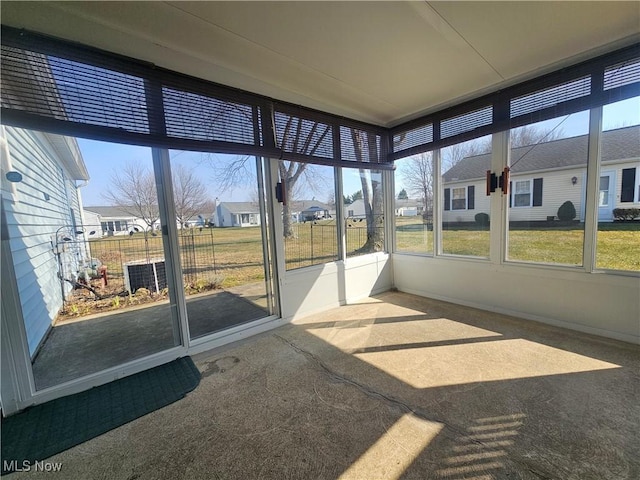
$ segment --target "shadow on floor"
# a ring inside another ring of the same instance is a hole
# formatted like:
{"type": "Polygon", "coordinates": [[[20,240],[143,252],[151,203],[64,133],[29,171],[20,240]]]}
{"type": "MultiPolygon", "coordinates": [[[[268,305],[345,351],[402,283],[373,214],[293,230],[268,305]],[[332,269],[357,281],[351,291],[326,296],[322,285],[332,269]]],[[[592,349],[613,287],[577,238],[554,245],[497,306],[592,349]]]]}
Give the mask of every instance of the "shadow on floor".
{"type": "MultiPolygon", "coordinates": [[[[178,402],[49,459],[63,464],[64,473],[53,478],[95,478],[108,471],[111,478],[236,479],[478,479],[636,479],[640,473],[640,405],[637,400],[640,380],[640,349],[633,345],[509,317],[399,293],[386,293],[365,301],[313,315],[258,336],[194,358],[203,376],[198,388],[178,402]]],[[[36,478],[37,474],[24,474],[20,478],[36,478]]]]}

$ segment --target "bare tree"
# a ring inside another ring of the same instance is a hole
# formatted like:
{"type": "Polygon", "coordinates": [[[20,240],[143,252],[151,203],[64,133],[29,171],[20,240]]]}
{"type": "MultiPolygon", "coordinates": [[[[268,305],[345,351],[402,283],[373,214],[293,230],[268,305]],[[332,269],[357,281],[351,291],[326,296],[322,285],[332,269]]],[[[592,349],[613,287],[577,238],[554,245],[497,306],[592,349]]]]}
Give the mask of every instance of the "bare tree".
{"type": "MultiPolygon", "coordinates": [[[[373,252],[383,250],[384,245],[383,226],[383,201],[382,180],[381,173],[359,169],[360,177],[362,188],[362,196],[365,210],[365,214],[367,234],[367,239],[365,243],[359,250],[362,252],[373,252]]],[[[378,163],[378,150],[375,135],[370,133],[354,129],[351,129],[352,138],[356,160],[363,164],[366,151],[367,152],[370,163],[378,163]]]]}
{"type": "Polygon", "coordinates": [[[523,146],[535,145],[541,143],[556,140],[563,136],[563,130],[559,128],[549,129],[541,129],[533,125],[525,125],[525,126],[513,129],[510,132],[510,138],[511,148],[515,148],[523,146]]]}
{"type": "MultiPolygon", "coordinates": [[[[400,163],[399,172],[404,184],[413,195],[417,195],[423,200],[425,209],[425,218],[432,211],[434,194],[434,165],[431,152],[427,152],[405,159],[400,163]]],[[[442,170],[446,172],[465,158],[486,154],[491,151],[491,140],[487,137],[453,145],[442,149],[442,170]]],[[[545,130],[532,125],[527,125],[510,131],[512,148],[531,145],[533,149],[537,144],[554,140],[562,137],[562,130],[557,128],[545,130]]]]}
{"type": "Polygon", "coordinates": [[[441,150],[442,154],[441,158],[442,166],[442,170],[446,171],[459,163],[463,159],[469,157],[485,154],[491,152],[491,138],[484,137],[466,142],[455,144],[441,150]]]}
{"type": "MultiPolygon", "coordinates": [[[[283,205],[283,237],[288,238],[296,236],[293,230],[291,214],[291,203],[297,199],[304,190],[317,191],[324,182],[322,175],[318,175],[312,164],[285,160],[278,160],[278,167],[279,177],[285,188],[286,201],[283,205]]],[[[331,127],[317,122],[308,130],[301,128],[301,120],[290,116],[282,126],[282,138],[279,144],[289,150],[308,155],[314,155],[331,130],[331,127]]],[[[237,157],[230,161],[217,158],[210,158],[209,163],[215,170],[215,178],[221,193],[239,186],[252,186],[255,181],[255,173],[250,167],[254,157],[237,157]]]]}
{"type": "Polygon", "coordinates": [[[431,215],[433,206],[434,184],[433,160],[431,152],[419,154],[404,160],[399,168],[399,172],[405,186],[408,188],[412,195],[418,196],[423,202],[424,209],[423,218],[428,219],[431,215]]]}
{"type": "Polygon", "coordinates": [[[138,163],[128,162],[120,172],[114,172],[110,180],[110,189],[103,193],[103,197],[112,205],[117,207],[130,215],[141,219],[146,225],[148,229],[152,229],[154,224],[159,218],[156,184],[153,172],[138,163]]]}
{"type": "Polygon", "coordinates": [[[211,205],[207,196],[207,190],[205,186],[198,177],[193,169],[189,169],[179,163],[172,172],[173,187],[176,218],[182,228],[184,228],[186,223],[197,214],[201,213],[205,213],[205,209],[211,205]]]}

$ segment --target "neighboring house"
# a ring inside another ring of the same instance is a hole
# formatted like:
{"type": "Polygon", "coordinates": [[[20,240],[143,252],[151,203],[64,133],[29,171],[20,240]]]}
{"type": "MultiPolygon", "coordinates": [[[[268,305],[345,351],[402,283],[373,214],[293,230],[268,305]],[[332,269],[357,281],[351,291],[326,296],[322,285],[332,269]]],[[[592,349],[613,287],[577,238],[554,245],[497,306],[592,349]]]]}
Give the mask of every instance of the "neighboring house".
{"type": "Polygon", "coordinates": [[[84,209],[85,222],[89,229],[97,230],[96,236],[115,235],[128,235],[136,227],[139,229],[147,229],[147,225],[144,220],[128,212],[120,207],[110,206],[86,206],[84,209]]]}
{"type": "Polygon", "coordinates": [[[416,216],[421,215],[424,211],[424,205],[421,200],[409,199],[396,199],[395,204],[395,216],[416,216]]]}
{"type": "Polygon", "coordinates": [[[292,201],[289,206],[289,209],[293,222],[303,222],[321,219],[327,219],[333,217],[330,206],[322,202],[313,199],[311,200],[302,200],[292,201]]]}
{"type": "Polygon", "coordinates": [[[347,218],[365,218],[366,216],[364,203],[364,199],[358,199],[349,204],[344,205],[345,217],[347,218]]]}
{"type": "Polygon", "coordinates": [[[257,203],[251,202],[222,202],[217,205],[215,219],[215,227],[243,227],[256,226],[260,225],[260,212],[257,203]]]}
{"type": "MultiPolygon", "coordinates": [[[[11,127],[1,127],[0,136],[2,159],[2,227],[9,239],[13,267],[15,274],[30,355],[33,357],[44,340],[66,298],[73,288],[72,284],[63,279],[75,281],[84,269],[90,256],[85,238],[82,217],[82,207],[79,181],[87,183],[89,176],[76,141],[72,138],[11,127]]],[[[7,269],[11,267],[2,263],[2,278],[8,278],[7,269]]]]}
{"type": "MultiPolygon", "coordinates": [[[[559,206],[569,200],[574,204],[579,220],[584,222],[588,153],[588,134],[512,149],[511,153],[510,198],[510,221],[543,221],[556,216],[559,206]]],[[[633,126],[602,132],[599,210],[599,221],[613,221],[613,208],[640,208],[640,126],[633,126]]],[[[478,212],[490,213],[490,197],[485,194],[486,187],[485,182],[486,171],[490,169],[491,154],[484,154],[463,159],[443,175],[444,197],[444,207],[443,222],[472,222],[478,212]]]]}

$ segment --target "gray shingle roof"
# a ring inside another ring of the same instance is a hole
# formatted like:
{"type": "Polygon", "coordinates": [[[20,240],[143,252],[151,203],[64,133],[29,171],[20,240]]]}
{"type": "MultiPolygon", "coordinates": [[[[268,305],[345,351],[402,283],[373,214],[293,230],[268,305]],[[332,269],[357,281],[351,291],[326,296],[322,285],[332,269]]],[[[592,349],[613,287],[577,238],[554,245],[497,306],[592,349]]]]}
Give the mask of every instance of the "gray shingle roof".
{"type": "Polygon", "coordinates": [[[118,218],[125,219],[132,218],[136,218],[136,215],[129,213],[120,207],[114,206],[87,206],[82,209],[99,215],[102,217],[118,218]]]}
{"type": "Polygon", "coordinates": [[[295,201],[290,202],[290,210],[296,212],[300,212],[307,211],[313,207],[318,207],[322,210],[331,210],[330,206],[322,202],[315,200],[301,200],[295,201]]]}
{"type": "MultiPolygon", "coordinates": [[[[513,174],[548,170],[558,168],[576,166],[583,166],[587,165],[588,135],[583,135],[539,144],[515,148],[511,153],[511,170],[513,174]]],[[[640,158],[640,125],[602,132],[602,162],[610,162],[623,159],[640,158]]],[[[442,175],[445,182],[483,178],[490,168],[491,154],[485,154],[465,158],[442,175]]]]}
{"type": "Polygon", "coordinates": [[[251,202],[222,202],[218,205],[225,207],[229,212],[233,214],[252,213],[259,213],[259,207],[257,203],[251,202]]]}

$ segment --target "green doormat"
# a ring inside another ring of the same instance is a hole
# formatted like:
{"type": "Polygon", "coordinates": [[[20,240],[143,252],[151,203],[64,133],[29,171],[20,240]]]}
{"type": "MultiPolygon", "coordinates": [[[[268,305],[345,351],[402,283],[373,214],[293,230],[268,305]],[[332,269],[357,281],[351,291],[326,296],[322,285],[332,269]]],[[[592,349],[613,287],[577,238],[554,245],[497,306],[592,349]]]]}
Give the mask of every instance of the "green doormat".
{"type": "Polygon", "coordinates": [[[102,434],[182,398],[199,384],[201,376],[190,357],[183,357],[171,362],[112,382],[83,392],[31,407],[23,412],[2,420],[1,431],[2,474],[21,469],[25,465],[30,465],[102,434]]]}

